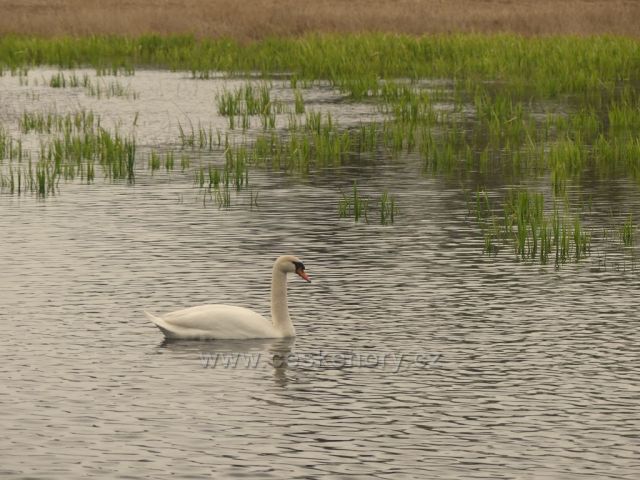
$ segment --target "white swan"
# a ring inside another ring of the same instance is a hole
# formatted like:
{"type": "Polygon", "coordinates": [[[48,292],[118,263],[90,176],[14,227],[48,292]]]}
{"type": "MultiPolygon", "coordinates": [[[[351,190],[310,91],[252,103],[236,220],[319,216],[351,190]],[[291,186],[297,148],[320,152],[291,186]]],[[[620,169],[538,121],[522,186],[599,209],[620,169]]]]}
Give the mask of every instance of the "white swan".
{"type": "Polygon", "coordinates": [[[213,304],[197,306],[175,311],[160,317],[155,316],[146,311],[144,313],[164,334],[166,338],[175,339],[247,339],[291,337],[295,336],[295,330],[288,313],[286,277],[287,273],[295,273],[308,282],[312,281],[305,272],[305,267],[299,258],[291,255],[283,255],[276,259],[273,268],[271,291],[271,307],[272,321],[253,311],[242,307],[218,304],[213,304]]]}

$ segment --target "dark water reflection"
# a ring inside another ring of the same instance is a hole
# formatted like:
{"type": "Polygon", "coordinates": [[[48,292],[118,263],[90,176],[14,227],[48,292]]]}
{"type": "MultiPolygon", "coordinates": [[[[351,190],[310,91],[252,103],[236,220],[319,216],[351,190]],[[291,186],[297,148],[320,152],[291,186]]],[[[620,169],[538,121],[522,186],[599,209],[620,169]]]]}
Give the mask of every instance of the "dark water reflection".
{"type": "Polygon", "coordinates": [[[402,212],[395,226],[359,225],[335,219],[340,187],[351,181],[347,171],[322,184],[259,171],[251,179],[261,193],[260,207],[251,210],[240,195],[229,210],[201,206],[188,176],[141,176],[136,186],[67,184],[61,195],[42,201],[29,197],[0,196],[0,320],[4,334],[0,338],[0,475],[4,478],[403,478],[635,478],[640,470],[637,300],[640,286],[635,272],[599,268],[595,260],[559,269],[516,262],[507,252],[495,258],[481,256],[482,238],[467,214],[466,201],[459,189],[417,174],[410,162],[378,169],[361,187],[377,193],[382,185],[397,193],[402,212]],[[210,301],[245,305],[267,314],[271,261],[285,251],[302,256],[314,283],[289,283],[290,308],[298,334],[297,339],[242,342],[163,342],[159,331],[141,315],[144,308],[158,313],[210,301]],[[241,353],[237,368],[225,367],[224,360],[241,353]]]}

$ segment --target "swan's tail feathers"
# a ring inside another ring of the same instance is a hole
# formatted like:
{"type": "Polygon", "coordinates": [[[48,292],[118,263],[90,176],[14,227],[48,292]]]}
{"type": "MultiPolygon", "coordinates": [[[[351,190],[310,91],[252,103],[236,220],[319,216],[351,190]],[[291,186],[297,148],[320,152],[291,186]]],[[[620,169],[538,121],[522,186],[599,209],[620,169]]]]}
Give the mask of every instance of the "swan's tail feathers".
{"type": "Polygon", "coordinates": [[[159,328],[165,336],[165,337],[170,338],[172,335],[170,328],[163,319],[152,314],[145,310],[144,312],[145,316],[159,328]]]}

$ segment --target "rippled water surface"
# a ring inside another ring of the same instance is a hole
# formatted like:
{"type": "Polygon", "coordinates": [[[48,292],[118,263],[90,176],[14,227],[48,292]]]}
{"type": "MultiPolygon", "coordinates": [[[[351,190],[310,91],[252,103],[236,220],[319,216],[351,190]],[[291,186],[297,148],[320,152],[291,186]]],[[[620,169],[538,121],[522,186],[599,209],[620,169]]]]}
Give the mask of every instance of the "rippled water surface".
{"type": "MultiPolygon", "coordinates": [[[[507,251],[495,257],[482,256],[482,236],[469,215],[465,196],[455,182],[424,176],[410,158],[304,177],[252,169],[251,185],[260,193],[257,209],[241,192],[227,210],[203,202],[189,172],[151,175],[142,164],[134,186],[97,180],[93,186],[74,182],[61,185],[59,194],[40,200],[30,196],[0,195],[0,321],[3,327],[0,345],[0,477],[17,478],[399,478],[636,478],[640,468],[640,388],[638,382],[638,275],[625,267],[603,269],[595,259],[555,269],[516,261],[507,251]],[[268,314],[271,263],[282,252],[301,256],[314,282],[289,281],[289,305],[298,336],[293,340],[164,342],[161,333],[143,317],[144,308],[159,313],[202,303],[233,303],[268,314]],[[393,227],[337,219],[337,201],[357,173],[364,192],[386,188],[395,193],[401,210],[393,227]]],[[[106,120],[130,129],[138,112],[136,135],[143,146],[175,144],[178,123],[205,121],[224,128],[225,121],[216,116],[213,98],[222,80],[193,81],[180,74],[141,72],[119,80],[139,92],[139,99],[94,99],[71,89],[52,89],[43,84],[55,72],[31,71],[28,85],[20,85],[16,77],[2,77],[2,122],[10,131],[23,111],[92,109],[106,120]]],[[[308,108],[333,109],[344,125],[376,114],[371,105],[336,103],[337,93],[319,88],[307,93],[308,108]]],[[[594,193],[595,206],[617,193],[638,202],[636,188],[622,183],[594,193]]]]}

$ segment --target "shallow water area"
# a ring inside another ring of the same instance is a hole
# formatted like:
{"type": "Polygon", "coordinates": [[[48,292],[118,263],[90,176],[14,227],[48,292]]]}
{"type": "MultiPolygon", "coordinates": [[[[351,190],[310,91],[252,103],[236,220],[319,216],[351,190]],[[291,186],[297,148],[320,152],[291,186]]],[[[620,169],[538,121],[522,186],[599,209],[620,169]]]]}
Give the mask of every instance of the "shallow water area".
{"type": "MultiPolygon", "coordinates": [[[[92,184],[61,182],[59,192],[43,199],[32,195],[0,195],[1,267],[0,321],[5,328],[0,343],[0,475],[4,478],[330,478],[635,478],[640,469],[637,301],[640,285],[635,265],[625,257],[604,258],[604,253],[557,268],[517,260],[504,250],[496,256],[482,255],[483,240],[458,183],[444,177],[423,175],[413,156],[346,165],[304,176],[267,169],[251,170],[251,188],[260,193],[254,206],[245,191],[233,194],[230,208],[220,208],[195,186],[191,169],[151,173],[139,159],[135,184],[98,179],[92,184]],[[298,337],[288,340],[167,342],[142,313],[146,309],[159,314],[195,304],[226,303],[247,306],[268,316],[270,275],[273,259],[284,252],[301,256],[313,283],[289,279],[289,306],[298,337]],[[396,195],[400,210],[394,225],[365,224],[337,218],[337,202],[355,178],[365,194],[387,188],[396,195]]],[[[137,71],[134,76],[102,77],[103,82],[119,81],[138,96],[92,97],[81,88],[51,88],[47,82],[58,70],[31,70],[26,81],[8,76],[0,77],[0,120],[7,131],[18,136],[17,122],[24,110],[69,112],[84,108],[99,114],[105,124],[135,134],[141,149],[178,147],[178,123],[227,128],[227,120],[216,113],[214,97],[222,87],[233,88],[235,79],[194,80],[181,73],[137,71]]],[[[371,104],[347,101],[330,88],[314,87],[304,91],[306,108],[331,112],[344,126],[380,117],[371,104]]],[[[640,201],[636,186],[622,180],[608,187],[598,184],[592,190],[594,216],[609,210],[619,194],[637,211],[640,201]]],[[[291,103],[294,97],[284,82],[273,81],[274,96],[291,103]]],[[[192,153],[207,162],[219,163],[222,153],[192,153]]],[[[38,137],[26,135],[25,149],[37,149],[38,137]]],[[[232,136],[255,135],[258,121],[246,134],[236,129],[232,136]]]]}

